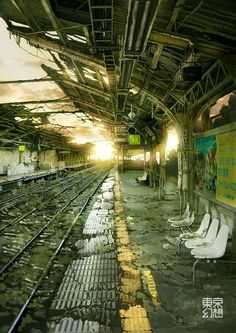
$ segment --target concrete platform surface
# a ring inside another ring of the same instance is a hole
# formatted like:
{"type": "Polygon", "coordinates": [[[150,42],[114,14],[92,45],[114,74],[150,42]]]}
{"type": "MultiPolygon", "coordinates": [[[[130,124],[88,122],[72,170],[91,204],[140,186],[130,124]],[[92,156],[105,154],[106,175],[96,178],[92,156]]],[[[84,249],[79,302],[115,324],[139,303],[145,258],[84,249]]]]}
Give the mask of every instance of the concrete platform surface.
{"type": "Polygon", "coordinates": [[[120,216],[127,221],[131,247],[134,254],[134,267],[143,270],[149,269],[153,275],[161,305],[154,306],[150,295],[144,287],[137,293],[137,299],[145,305],[154,333],[182,333],[186,332],[203,333],[215,333],[220,332],[231,333],[236,332],[236,322],[235,318],[236,306],[236,271],[234,265],[214,264],[198,264],[197,269],[197,280],[195,284],[192,283],[192,267],[194,260],[189,252],[185,249],[180,257],[176,255],[176,247],[166,242],[166,222],[168,217],[179,213],[178,191],[174,182],[167,182],[165,200],[158,200],[158,191],[136,182],[135,178],[142,175],[143,171],[127,171],[120,174],[121,195],[123,203],[123,211],[120,216]],[[202,305],[208,303],[208,308],[202,305]]]}

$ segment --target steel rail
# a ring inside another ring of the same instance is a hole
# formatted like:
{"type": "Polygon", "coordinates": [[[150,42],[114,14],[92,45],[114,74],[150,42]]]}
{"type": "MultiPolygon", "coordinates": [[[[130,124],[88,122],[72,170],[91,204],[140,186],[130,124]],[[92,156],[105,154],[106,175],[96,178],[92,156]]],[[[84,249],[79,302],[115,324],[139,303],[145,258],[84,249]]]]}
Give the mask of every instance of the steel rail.
{"type": "MultiPolygon", "coordinates": [[[[87,169],[81,170],[76,172],[73,176],[69,175],[61,179],[51,186],[46,189],[43,193],[45,193],[58,186],[59,184],[64,182],[67,181],[73,180],[74,176],[77,175],[78,175],[86,171],[90,171],[96,168],[97,167],[92,167],[87,169]]],[[[20,195],[13,196],[4,200],[0,200],[0,205],[7,203],[9,203],[23,197],[34,194],[42,193],[42,190],[43,189],[40,189],[34,192],[29,192],[22,194],[18,194],[20,195]]],[[[1,207],[0,206],[0,211],[6,208],[5,206],[1,207]]]]}
{"type": "MultiPolygon", "coordinates": [[[[94,178],[87,184],[74,195],[63,207],[59,209],[56,213],[40,230],[26,243],[22,249],[15,254],[11,260],[0,269],[0,275],[6,272],[12,265],[25,251],[42,233],[54,219],[68,207],[71,203],[73,201],[91,184],[99,177],[100,177],[102,173],[100,174],[94,178]]],[[[88,177],[87,175],[85,178],[88,177]]]]}
{"type": "Polygon", "coordinates": [[[33,194],[45,193],[56,187],[65,181],[69,181],[74,178],[70,176],[70,177],[62,179],[55,184],[54,184],[51,186],[47,187],[45,191],[43,191],[43,188],[37,190],[33,192],[27,192],[23,194],[19,194],[11,197],[4,200],[1,200],[0,203],[1,206],[0,209],[1,210],[5,209],[5,206],[2,206],[2,205],[16,201],[18,199],[26,197],[33,194]]]}
{"type": "Polygon", "coordinates": [[[11,226],[11,225],[21,221],[26,217],[30,215],[36,211],[37,211],[41,208],[46,204],[52,200],[56,198],[60,195],[66,191],[79,183],[90,176],[92,174],[89,174],[78,181],[70,185],[59,192],[55,195],[51,197],[50,198],[43,202],[35,208],[32,209],[28,212],[22,216],[11,221],[7,224],[1,228],[0,229],[0,236],[4,231],[5,229],[11,226]]]}
{"type": "MultiPolygon", "coordinates": [[[[99,183],[88,196],[86,200],[81,208],[79,212],[74,219],[67,231],[64,237],[55,251],[51,257],[43,273],[40,278],[35,287],[32,291],[30,295],[23,306],[22,307],[14,321],[10,327],[8,331],[8,333],[16,333],[17,327],[19,326],[20,322],[25,314],[29,305],[32,301],[32,300],[40,286],[43,281],[47,275],[52,265],[54,260],[58,254],[64,244],[65,243],[78,219],[85,209],[93,196],[98,189],[101,185],[108,175],[108,173],[106,173],[106,174],[99,183]]],[[[89,186],[88,184],[86,188],[89,186]]]]}

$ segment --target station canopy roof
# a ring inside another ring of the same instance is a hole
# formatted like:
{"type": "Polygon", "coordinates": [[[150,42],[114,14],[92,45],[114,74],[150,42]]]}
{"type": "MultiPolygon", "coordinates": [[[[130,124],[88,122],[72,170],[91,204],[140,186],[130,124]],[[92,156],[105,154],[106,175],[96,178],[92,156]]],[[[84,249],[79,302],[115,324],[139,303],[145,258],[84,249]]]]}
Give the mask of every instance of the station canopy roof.
{"type": "Polygon", "coordinates": [[[200,109],[204,110],[218,98],[235,89],[236,39],[236,2],[232,0],[226,2],[221,0],[196,1],[188,0],[74,0],[70,1],[62,0],[0,0],[1,14],[6,23],[11,34],[15,35],[19,44],[22,38],[37,48],[47,51],[54,65],[42,64],[45,76],[42,80],[55,82],[63,92],[62,97],[57,102],[74,105],[69,112],[77,113],[79,117],[95,122],[101,122],[107,129],[116,133],[131,125],[139,131],[150,133],[150,129],[166,127],[171,121],[178,119],[178,115],[190,112],[197,116],[200,109]]]}

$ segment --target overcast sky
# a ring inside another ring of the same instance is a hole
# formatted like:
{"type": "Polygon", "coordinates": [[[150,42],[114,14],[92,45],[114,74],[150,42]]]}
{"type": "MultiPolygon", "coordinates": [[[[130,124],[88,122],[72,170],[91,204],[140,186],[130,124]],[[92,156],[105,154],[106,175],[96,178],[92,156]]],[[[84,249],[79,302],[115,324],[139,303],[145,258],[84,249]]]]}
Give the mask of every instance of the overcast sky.
{"type": "MultiPolygon", "coordinates": [[[[42,53],[34,48],[29,46],[25,40],[21,39],[20,45],[23,49],[20,48],[17,44],[14,36],[10,36],[9,32],[7,31],[5,22],[0,18],[0,33],[1,41],[0,64],[0,69],[1,81],[7,80],[33,79],[45,76],[45,72],[42,70],[41,65],[43,63],[51,65],[51,63],[27,53],[27,51],[45,58],[47,56],[46,51],[42,53]]],[[[0,102],[9,102],[41,99],[50,97],[53,98],[57,98],[64,95],[56,85],[46,82],[46,83],[10,84],[12,85],[0,84],[0,102]]]]}
{"type": "MultiPolygon", "coordinates": [[[[0,81],[4,81],[26,79],[34,79],[46,76],[46,74],[41,67],[43,63],[49,66],[54,66],[52,62],[47,61],[49,56],[46,51],[41,51],[33,47],[30,47],[24,39],[20,39],[20,46],[17,45],[15,37],[10,35],[8,31],[5,23],[0,17],[0,38],[1,42],[0,63],[0,81]],[[45,59],[42,59],[32,55],[28,52],[43,58],[45,59]]],[[[65,95],[55,83],[43,82],[41,83],[7,84],[0,84],[0,103],[4,102],[6,103],[10,102],[34,100],[54,99],[59,98],[65,95]]],[[[81,123],[75,115],[67,115],[61,114],[50,117],[50,121],[56,124],[74,126],[76,130],[72,130],[74,137],[77,137],[78,141],[84,142],[89,141],[100,141],[104,140],[103,130],[98,130],[90,125],[81,124],[81,123]]],[[[58,105],[56,105],[55,109],[58,109],[58,105]]]]}

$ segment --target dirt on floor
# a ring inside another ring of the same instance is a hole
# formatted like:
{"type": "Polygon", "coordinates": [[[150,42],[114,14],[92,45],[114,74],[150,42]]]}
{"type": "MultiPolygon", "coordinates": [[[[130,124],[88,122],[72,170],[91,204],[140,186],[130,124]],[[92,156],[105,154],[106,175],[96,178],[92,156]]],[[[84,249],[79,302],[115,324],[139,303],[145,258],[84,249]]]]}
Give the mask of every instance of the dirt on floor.
{"type": "MultiPolygon", "coordinates": [[[[122,217],[129,221],[128,227],[131,245],[135,258],[134,265],[141,270],[150,269],[153,275],[159,295],[161,304],[157,307],[153,306],[150,295],[144,288],[137,293],[137,299],[146,306],[154,333],[182,333],[186,332],[203,333],[215,333],[219,332],[230,333],[236,332],[236,322],[235,318],[236,306],[236,275],[235,264],[209,263],[200,264],[196,267],[197,279],[195,283],[192,282],[192,267],[194,259],[187,249],[183,249],[181,255],[176,255],[176,246],[171,244],[166,240],[167,222],[168,217],[179,215],[179,197],[175,182],[167,181],[165,199],[160,201],[157,189],[152,189],[144,184],[138,184],[135,179],[144,173],[140,171],[126,171],[120,174],[120,182],[123,205],[122,217]],[[207,301],[209,307],[205,307],[207,301]]],[[[199,227],[196,222],[195,228],[199,227]]],[[[200,221],[201,215],[197,219],[200,221]]]]}

